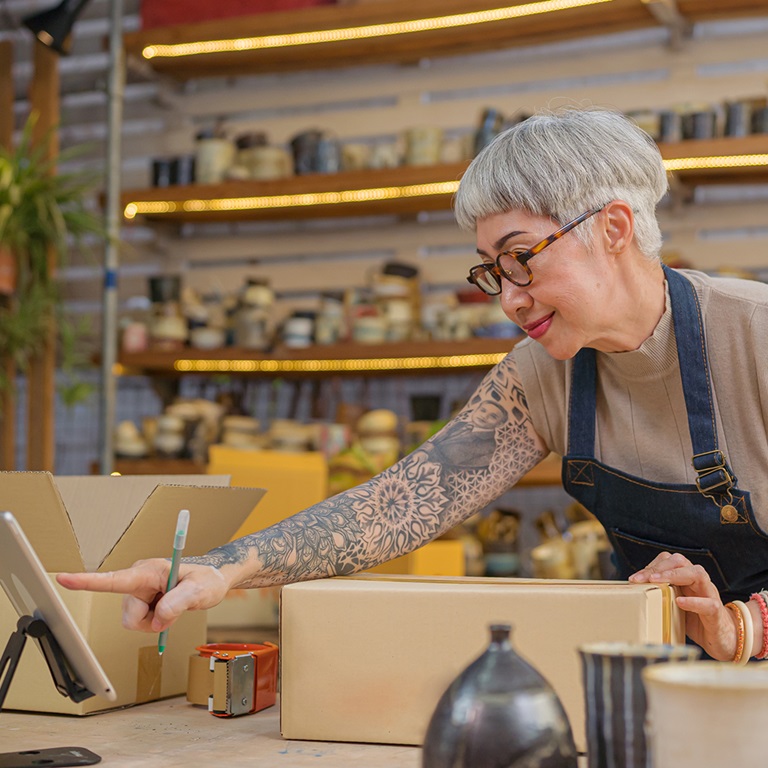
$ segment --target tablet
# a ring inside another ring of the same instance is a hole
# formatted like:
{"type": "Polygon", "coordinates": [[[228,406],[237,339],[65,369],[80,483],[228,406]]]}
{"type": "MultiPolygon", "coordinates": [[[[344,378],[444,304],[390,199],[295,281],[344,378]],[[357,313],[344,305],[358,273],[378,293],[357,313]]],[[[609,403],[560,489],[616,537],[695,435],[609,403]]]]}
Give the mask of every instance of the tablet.
{"type": "MultiPolygon", "coordinates": [[[[94,694],[114,702],[117,697],[113,687],[56,589],[24,533],[11,512],[0,512],[0,583],[19,616],[29,616],[44,620],[63,652],[77,682],[94,694]]],[[[0,645],[6,641],[0,638],[0,645]]]]}

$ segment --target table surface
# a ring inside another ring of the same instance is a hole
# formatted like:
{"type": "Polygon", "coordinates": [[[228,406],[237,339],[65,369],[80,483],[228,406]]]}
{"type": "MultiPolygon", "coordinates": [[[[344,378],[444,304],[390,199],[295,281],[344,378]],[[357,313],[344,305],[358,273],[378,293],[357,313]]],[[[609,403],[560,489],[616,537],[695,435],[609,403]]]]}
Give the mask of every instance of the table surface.
{"type": "MultiPolygon", "coordinates": [[[[101,765],[117,768],[206,768],[221,765],[231,768],[302,768],[306,766],[338,768],[421,768],[421,749],[417,747],[329,742],[291,741],[282,739],[279,727],[279,705],[252,715],[233,718],[216,718],[206,708],[188,703],[184,696],[82,717],[0,711],[0,753],[55,747],[84,747],[102,757],[101,765]]],[[[579,756],[578,768],[587,768],[586,757],[579,756]]]]}
{"type": "Polygon", "coordinates": [[[188,703],[184,696],[84,717],[0,711],[0,752],[71,746],[84,747],[100,755],[104,766],[155,768],[193,768],[222,765],[228,768],[243,766],[250,768],[302,768],[306,766],[337,768],[419,768],[421,750],[415,747],[324,742],[287,741],[280,737],[278,705],[251,715],[233,718],[216,718],[206,708],[188,703]]]}

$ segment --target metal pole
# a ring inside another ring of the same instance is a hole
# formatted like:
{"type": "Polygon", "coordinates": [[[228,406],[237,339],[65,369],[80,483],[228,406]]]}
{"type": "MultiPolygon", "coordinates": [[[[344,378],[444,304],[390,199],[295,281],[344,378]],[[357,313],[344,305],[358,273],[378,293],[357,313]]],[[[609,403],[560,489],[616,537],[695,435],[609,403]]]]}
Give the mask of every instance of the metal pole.
{"type": "Polygon", "coordinates": [[[117,285],[121,220],[120,201],[121,179],[121,136],[125,75],[125,59],[122,36],[123,0],[111,0],[109,45],[110,57],[108,88],[108,130],[106,176],[106,234],[102,318],[102,349],[100,403],[100,470],[102,474],[110,474],[113,468],[114,448],[116,384],[113,370],[117,360],[118,320],[117,285]]]}

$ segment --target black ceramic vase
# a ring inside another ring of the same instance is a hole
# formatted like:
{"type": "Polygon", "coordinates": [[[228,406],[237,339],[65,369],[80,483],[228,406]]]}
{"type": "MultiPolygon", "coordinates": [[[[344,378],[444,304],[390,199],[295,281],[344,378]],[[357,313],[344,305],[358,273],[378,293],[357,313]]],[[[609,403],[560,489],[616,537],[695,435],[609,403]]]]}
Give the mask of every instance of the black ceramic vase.
{"type": "Polygon", "coordinates": [[[511,626],[498,624],[490,626],[491,640],[488,649],[458,676],[441,697],[428,726],[422,753],[422,768],[577,768],[577,754],[567,716],[557,695],[541,674],[515,652],[510,642],[511,626]]]}

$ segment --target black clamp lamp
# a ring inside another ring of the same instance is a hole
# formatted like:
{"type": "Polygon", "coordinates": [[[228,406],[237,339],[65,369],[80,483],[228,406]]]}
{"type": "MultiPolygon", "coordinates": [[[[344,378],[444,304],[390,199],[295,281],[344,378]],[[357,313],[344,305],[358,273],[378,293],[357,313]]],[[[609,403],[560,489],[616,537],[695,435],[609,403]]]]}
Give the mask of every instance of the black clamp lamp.
{"type": "Polygon", "coordinates": [[[63,55],[68,55],[71,47],[71,38],[70,33],[77,18],[88,0],[63,0],[58,5],[50,9],[26,16],[21,21],[36,37],[42,43],[63,55]]]}

